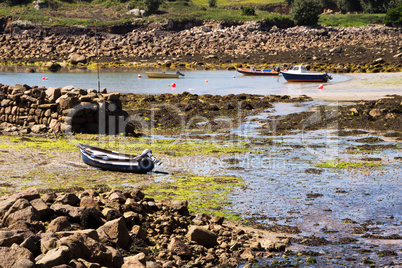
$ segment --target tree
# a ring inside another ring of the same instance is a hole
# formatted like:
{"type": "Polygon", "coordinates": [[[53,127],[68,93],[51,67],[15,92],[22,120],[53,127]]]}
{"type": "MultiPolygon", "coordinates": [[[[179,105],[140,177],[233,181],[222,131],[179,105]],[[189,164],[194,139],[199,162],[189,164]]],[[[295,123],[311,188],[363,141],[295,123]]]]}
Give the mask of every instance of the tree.
{"type": "Polygon", "coordinates": [[[340,9],[341,13],[353,12],[357,11],[361,11],[361,9],[362,9],[359,1],[353,0],[337,0],[337,2],[336,3],[338,8],[340,9]]]}
{"type": "Polygon", "coordinates": [[[292,5],[292,12],[291,10],[292,18],[300,25],[316,25],[318,21],[319,17],[319,16],[322,12],[322,5],[320,0],[294,0],[293,4],[292,5]]]}
{"type": "Polygon", "coordinates": [[[159,7],[162,3],[162,0],[144,0],[144,4],[146,8],[145,8],[147,12],[151,14],[156,12],[159,8],[159,7]]]}

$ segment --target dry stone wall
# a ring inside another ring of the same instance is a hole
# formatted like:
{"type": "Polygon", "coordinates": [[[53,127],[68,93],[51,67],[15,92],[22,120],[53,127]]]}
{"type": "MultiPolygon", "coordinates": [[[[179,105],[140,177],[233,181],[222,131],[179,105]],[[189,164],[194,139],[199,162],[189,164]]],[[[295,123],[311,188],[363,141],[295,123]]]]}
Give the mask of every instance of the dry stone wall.
{"type": "Polygon", "coordinates": [[[4,85],[0,84],[0,129],[5,132],[19,131],[25,133],[43,133],[41,132],[66,133],[76,132],[87,133],[114,134],[131,131],[128,127],[127,121],[129,117],[127,113],[123,111],[119,93],[107,93],[105,89],[100,93],[93,89],[88,90],[68,86],[63,88],[59,87],[51,87],[47,88],[43,87],[23,85],[17,84],[13,86],[4,85]]]}

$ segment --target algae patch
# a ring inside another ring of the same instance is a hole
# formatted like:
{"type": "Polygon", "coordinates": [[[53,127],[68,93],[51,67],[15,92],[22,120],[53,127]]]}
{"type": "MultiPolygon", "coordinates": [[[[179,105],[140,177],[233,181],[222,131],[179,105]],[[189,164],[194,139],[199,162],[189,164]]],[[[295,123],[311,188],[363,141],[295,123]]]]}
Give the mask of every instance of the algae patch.
{"type": "Polygon", "coordinates": [[[189,200],[189,210],[192,212],[213,214],[230,218],[237,219],[226,207],[231,204],[231,196],[235,189],[242,187],[244,187],[244,180],[240,178],[225,176],[188,176],[184,175],[171,178],[170,179],[160,183],[147,186],[143,189],[147,194],[158,200],[177,199],[182,199],[189,200]]]}
{"type": "Polygon", "coordinates": [[[323,162],[315,164],[316,167],[323,168],[334,168],[338,169],[349,168],[371,167],[378,167],[382,166],[380,164],[363,162],[351,162],[331,161],[326,161],[324,162],[323,162]]]}

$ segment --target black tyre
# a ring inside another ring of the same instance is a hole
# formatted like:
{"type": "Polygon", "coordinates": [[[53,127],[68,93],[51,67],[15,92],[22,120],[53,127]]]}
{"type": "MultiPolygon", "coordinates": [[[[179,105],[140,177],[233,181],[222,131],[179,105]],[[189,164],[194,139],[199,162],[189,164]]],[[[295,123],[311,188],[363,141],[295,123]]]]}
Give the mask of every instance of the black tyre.
{"type": "Polygon", "coordinates": [[[154,167],[154,163],[150,158],[146,157],[141,159],[140,158],[138,165],[139,163],[139,168],[142,170],[147,171],[152,170],[154,167]]]}

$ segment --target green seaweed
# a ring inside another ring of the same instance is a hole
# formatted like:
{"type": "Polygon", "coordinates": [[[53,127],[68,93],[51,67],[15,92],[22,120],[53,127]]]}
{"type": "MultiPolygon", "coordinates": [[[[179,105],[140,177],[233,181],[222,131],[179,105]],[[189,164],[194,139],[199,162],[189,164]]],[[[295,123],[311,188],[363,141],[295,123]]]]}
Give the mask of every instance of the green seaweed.
{"type": "Polygon", "coordinates": [[[326,161],[319,163],[315,164],[316,167],[325,168],[334,168],[338,169],[349,168],[371,167],[380,167],[381,165],[379,164],[367,162],[350,162],[332,161],[326,161]]]}

